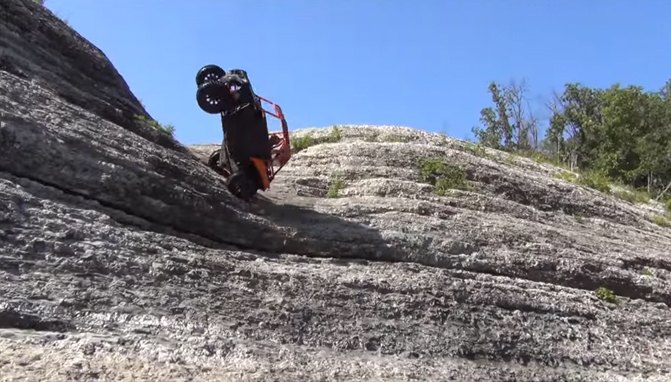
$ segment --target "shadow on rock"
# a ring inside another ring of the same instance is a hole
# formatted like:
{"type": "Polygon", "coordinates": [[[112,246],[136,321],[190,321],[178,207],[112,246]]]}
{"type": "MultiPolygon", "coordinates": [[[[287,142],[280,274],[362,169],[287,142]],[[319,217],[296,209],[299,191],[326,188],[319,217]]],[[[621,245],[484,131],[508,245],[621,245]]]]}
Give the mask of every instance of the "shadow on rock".
{"type": "Polygon", "coordinates": [[[259,195],[253,204],[253,208],[257,214],[284,228],[290,229],[295,232],[293,239],[301,246],[297,248],[288,248],[294,253],[314,257],[329,257],[345,259],[353,259],[383,261],[404,261],[406,257],[405,253],[383,237],[379,230],[351,220],[314,210],[312,206],[315,200],[311,198],[304,198],[288,197],[284,200],[277,200],[265,196],[259,195]]]}

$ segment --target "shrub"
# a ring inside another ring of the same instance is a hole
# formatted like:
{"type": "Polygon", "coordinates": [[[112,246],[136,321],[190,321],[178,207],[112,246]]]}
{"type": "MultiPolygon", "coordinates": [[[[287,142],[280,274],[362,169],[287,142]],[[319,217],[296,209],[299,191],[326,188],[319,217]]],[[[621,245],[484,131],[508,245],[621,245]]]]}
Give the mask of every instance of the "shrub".
{"type": "Polygon", "coordinates": [[[621,199],[622,199],[631,203],[643,203],[648,202],[650,198],[649,194],[645,191],[637,190],[634,189],[630,190],[615,191],[614,195],[621,199]]]}
{"type": "Polygon", "coordinates": [[[464,145],[465,150],[476,156],[481,157],[488,157],[488,155],[484,146],[479,144],[477,144],[470,142],[466,142],[465,147],[464,145]]]}
{"type": "Polygon", "coordinates": [[[375,133],[371,135],[365,135],[363,139],[367,142],[377,142],[379,137],[379,133],[375,132],[377,133],[375,133]]]}
{"type": "MultiPolygon", "coordinates": [[[[567,171],[562,171],[556,175],[556,177],[568,182],[585,186],[605,193],[611,193],[610,181],[607,177],[597,172],[590,171],[576,175],[574,173],[567,171]]],[[[626,195],[625,198],[639,198],[639,195],[626,195]]]]}
{"type": "Polygon", "coordinates": [[[447,194],[450,189],[459,189],[463,190],[468,189],[465,171],[458,167],[444,162],[438,159],[427,159],[420,162],[420,173],[422,180],[427,182],[434,186],[434,190],[437,194],[442,196],[447,194]]]}
{"type": "Polygon", "coordinates": [[[516,164],[516,159],[514,155],[508,154],[505,159],[505,163],[511,166],[516,164]]]}
{"type": "Polygon", "coordinates": [[[665,204],[667,209],[667,210],[671,212],[671,199],[668,199],[665,204]]]}
{"type": "Polygon", "coordinates": [[[605,193],[610,193],[610,185],[609,181],[607,177],[597,172],[590,171],[583,174],[582,173],[578,179],[579,183],[586,186],[605,193]]]}
{"type": "Polygon", "coordinates": [[[577,183],[578,181],[578,176],[571,172],[565,171],[561,171],[560,173],[556,174],[556,177],[565,181],[572,183],[577,183]]]}
{"type": "Polygon", "coordinates": [[[311,133],[308,133],[301,137],[291,137],[291,146],[294,152],[297,153],[307,148],[316,144],[317,142],[313,137],[311,133]]]}
{"type": "Polygon", "coordinates": [[[617,298],[617,297],[613,291],[607,288],[603,287],[599,287],[596,291],[596,296],[600,299],[607,302],[616,304],[619,302],[617,298]]]}
{"type": "Polygon", "coordinates": [[[334,125],[328,138],[327,139],[328,142],[337,142],[341,140],[342,136],[341,129],[336,125],[334,125]]]}
{"type": "Polygon", "coordinates": [[[158,129],[163,132],[171,136],[174,136],[175,129],[174,125],[170,124],[162,125],[159,124],[158,129]]]}
{"type": "Polygon", "coordinates": [[[170,124],[164,125],[153,119],[148,118],[143,115],[136,115],[135,118],[138,122],[146,124],[169,136],[174,137],[175,127],[170,124]]]}
{"type": "Polygon", "coordinates": [[[397,134],[389,134],[391,135],[384,136],[381,141],[388,142],[408,142],[412,140],[412,138],[411,137],[397,134]]]}
{"type": "Polygon", "coordinates": [[[340,190],[342,190],[346,185],[344,181],[339,177],[336,176],[336,177],[331,180],[327,194],[327,197],[331,198],[335,198],[339,197],[340,190]]]}
{"type": "Polygon", "coordinates": [[[443,196],[447,195],[450,189],[455,189],[466,190],[467,186],[465,182],[464,177],[455,173],[456,176],[446,177],[440,177],[437,181],[435,185],[435,193],[438,195],[443,196]]]}
{"type": "Polygon", "coordinates": [[[566,165],[558,159],[552,156],[539,151],[529,150],[520,150],[515,153],[517,154],[533,160],[538,163],[544,163],[563,168],[567,169],[566,165]]]}
{"type": "Polygon", "coordinates": [[[669,222],[669,220],[663,216],[659,215],[657,215],[653,217],[652,221],[656,224],[662,227],[671,227],[671,222],[669,222]]]}
{"type": "Polygon", "coordinates": [[[312,131],[306,134],[301,137],[291,137],[291,144],[293,152],[297,153],[309,147],[322,143],[332,143],[340,141],[342,138],[341,128],[336,125],[334,125],[329,135],[325,137],[320,138],[316,138],[312,135],[312,131]]]}
{"type": "Polygon", "coordinates": [[[437,143],[436,144],[440,146],[448,146],[450,142],[448,138],[445,134],[440,134],[437,139],[437,143]]]}

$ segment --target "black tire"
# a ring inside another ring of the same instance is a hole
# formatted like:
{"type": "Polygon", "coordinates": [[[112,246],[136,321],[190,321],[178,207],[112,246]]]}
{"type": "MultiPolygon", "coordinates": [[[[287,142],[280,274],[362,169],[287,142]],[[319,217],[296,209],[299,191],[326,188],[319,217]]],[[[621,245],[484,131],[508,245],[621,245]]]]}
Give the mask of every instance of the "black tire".
{"type": "Polygon", "coordinates": [[[224,111],[229,108],[233,101],[230,94],[223,83],[216,82],[207,82],[200,86],[196,95],[198,106],[204,111],[211,114],[216,114],[224,111]]]}
{"type": "Polygon", "coordinates": [[[228,180],[228,190],[235,196],[243,200],[248,201],[256,194],[258,189],[256,184],[248,171],[239,171],[231,176],[228,180]]]}
{"type": "Polygon", "coordinates": [[[208,159],[208,166],[213,167],[218,167],[218,163],[220,158],[221,150],[222,149],[217,149],[211,153],[208,159]]]}
{"type": "Polygon", "coordinates": [[[216,65],[206,65],[199,70],[196,75],[196,84],[200,87],[203,83],[216,81],[220,78],[225,76],[226,74],[225,70],[220,67],[216,65]]]}
{"type": "Polygon", "coordinates": [[[216,172],[221,175],[226,175],[226,173],[219,163],[221,154],[221,149],[218,149],[211,153],[209,157],[207,162],[208,166],[216,172]]]}

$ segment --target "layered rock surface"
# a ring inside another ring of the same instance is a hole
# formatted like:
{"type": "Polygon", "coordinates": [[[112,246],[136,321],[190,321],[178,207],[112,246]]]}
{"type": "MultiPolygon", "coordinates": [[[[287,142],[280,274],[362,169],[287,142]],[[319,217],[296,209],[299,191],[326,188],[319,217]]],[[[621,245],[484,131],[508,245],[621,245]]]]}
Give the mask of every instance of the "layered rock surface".
{"type": "MultiPolygon", "coordinates": [[[[653,224],[651,217],[664,211],[654,204],[638,205],[557,178],[562,169],[409,128],[377,126],[342,126],[338,142],[318,144],[296,153],[266,193],[247,205],[227,193],[221,179],[201,161],[216,145],[185,147],[133,119],[146,113],[102,53],[33,1],[0,1],[0,273],[0,375],[6,380],[374,380],[621,381],[670,379],[671,229],[653,224]],[[420,176],[419,159],[437,158],[465,169],[470,187],[440,196],[420,176]],[[602,286],[618,294],[618,304],[600,300],[594,292],[602,286]],[[334,178],[344,182],[337,198],[327,197],[334,178]]],[[[294,133],[329,136],[329,128],[294,133]]]]}

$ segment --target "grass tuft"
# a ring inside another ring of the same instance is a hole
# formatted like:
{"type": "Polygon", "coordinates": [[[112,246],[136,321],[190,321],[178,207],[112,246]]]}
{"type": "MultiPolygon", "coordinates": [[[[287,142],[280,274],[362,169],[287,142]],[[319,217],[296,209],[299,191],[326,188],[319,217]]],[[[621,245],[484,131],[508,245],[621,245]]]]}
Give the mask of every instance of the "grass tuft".
{"type": "Polygon", "coordinates": [[[610,303],[616,304],[620,303],[617,297],[613,291],[607,288],[603,287],[600,287],[595,291],[597,298],[610,303]]]}
{"type": "Polygon", "coordinates": [[[657,215],[652,218],[653,223],[666,228],[671,227],[671,222],[665,217],[661,215],[657,215]]]}
{"type": "Polygon", "coordinates": [[[409,136],[397,134],[391,134],[382,137],[382,141],[385,142],[391,142],[389,143],[396,142],[404,143],[406,142],[410,142],[413,138],[409,136]]]}
{"type": "Polygon", "coordinates": [[[568,170],[568,167],[564,163],[557,159],[553,157],[538,151],[528,150],[521,150],[514,153],[516,154],[528,158],[538,163],[543,163],[548,164],[568,170]]]}
{"type": "Polygon", "coordinates": [[[335,125],[332,128],[331,132],[328,139],[328,142],[337,142],[341,140],[342,138],[342,132],[339,126],[335,125]]]}
{"type": "Polygon", "coordinates": [[[340,192],[346,185],[346,183],[338,176],[337,176],[332,179],[331,180],[327,194],[328,199],[329,198],[336,198],[340,196],[340,192]]]}
{"type": "Polygon", "coordinates": [[[316,144],[317,143],[311,133],[308,133],[303,136],[297,137],[291,137],[291,147],[295,154],[307,148],[316,144]]]}
{"type": "Polygon", "coordinates": [[[148,118],[143,115],[136,115],[135,118],[138,122],[146,124],[156,129],[161,132],[174,138],[175,127],[171,124],[162,124],[157,121],[153,119],[148,118]]]}
{"type": "Polygon", "coordinates": [[[457,166],[449,164],[439,159],[425,159],[420,162],[420,173],[422,180],[429,183],[434,186],[434,192],[440,196],[444,196],[452,189],[467,190],[469,187],[466,176],[466,172],[464,170],[457,166]]]}
{"type": "Polygon", "coordinates": [[[483,145],[470,142],[466,142],[464,149],[474,155],[480,157],[484,158],[488,158],[489,156],[486,151],[485,147],[483,145]]]}
{"type": "Polygon", "coordinates": [[[562,171],[554,176],[558,178],[571,183],[577,184],[578,182],[578,176],[575,174],[571,172],[567,171],[562,171]]]}
{"type": "Polygon", "coordinates": [[[328,136],[320,138],[315,138],[312,132],[306,133],[305,135],[296,137],[291,137],[291,146],[294,153],[297,153],[307,148],[318,144],[325,143],[334,143],[340,141],[342,138],[342,130],[338,125],[334,125],[331,130],[328,136]]]}
{"type": "Polygon", "coordinates": [[[626,190],[619,190],[614,192],[613,195],[623,200],[627,201],[631,203],[644,203],[649,202],[650,198],[649,194],[645,191],[632,189],[628,189],[626,190]]]}
{"type": "Polygon", "coordinates": [[[610,193],[611,189],[610,187],[610,183],[607,177],[597,172],[590,171],[584,173],[579,176],[578,181],[580,184],[605,193],[610,193]]]}

